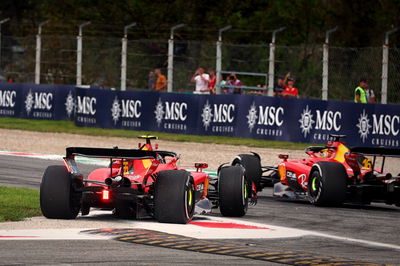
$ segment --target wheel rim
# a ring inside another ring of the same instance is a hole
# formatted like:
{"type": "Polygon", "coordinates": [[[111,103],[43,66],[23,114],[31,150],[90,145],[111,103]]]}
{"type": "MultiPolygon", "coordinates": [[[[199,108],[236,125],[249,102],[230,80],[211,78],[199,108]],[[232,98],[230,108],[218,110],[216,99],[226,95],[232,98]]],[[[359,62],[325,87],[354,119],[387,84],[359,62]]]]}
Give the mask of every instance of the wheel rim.
{"type": "Polygon", "coordinates": [[[244,176],[242,176],[242,202],[244,206],[246,203],[246,199],[248,198],[248,194],[247,187],[244,176]]]}
{"type": "Polygon", "coordinates": [[[185,213],[187,218],[190,219],[193,213],[194,208],[194,204],[193,196],[194,192],[193,188],[193,184],[190,184],[190,185],[187,189],[185,193],[185,213]]]}
{"type": "Polygon", "coordinates": [[[319,189],[319,176],[317,175],[313,175],[312,177],[310,191],[310,196],[314,198],[317,196],[319,189]]]}
{"type": "Polygon", "coordinates": [[[191,206],[193,201],[193,194],[192,190],[188,190],[188,206],[191,206]]]}
{"type": "Polygon", "coordinates": [[[318,185],[316,185],[317,181],[316,183],[317,177],[313,177],[312,182],[312,186],[311,187],[314,192],[316,190],[316,186],[318,185]]]}

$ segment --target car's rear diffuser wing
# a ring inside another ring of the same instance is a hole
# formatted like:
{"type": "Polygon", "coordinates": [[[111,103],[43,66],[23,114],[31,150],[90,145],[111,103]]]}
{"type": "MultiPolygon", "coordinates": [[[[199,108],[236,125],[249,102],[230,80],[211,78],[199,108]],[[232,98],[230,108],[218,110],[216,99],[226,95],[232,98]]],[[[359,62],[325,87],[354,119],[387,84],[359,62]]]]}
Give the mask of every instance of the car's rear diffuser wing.
{"type": "Polygon", "coordinates": [[[66,150],[66,158],[71,159],[76,156],[80,156],[98,158],[124,159],[155,159],[158,155],[162,157],[177,157],[177,153],[166,151],[153,151],[132,149],[106,148],[99,148],[77,147],[67,147],[66,150]]]}
{"type": "Polygon", "coordinates": [[[400,157],[400,149],[393,148],[377,147],[353,147],[349,149],[351,153],[359,153],[364,155],[375,156],[380,156],[387,157],[385,156],[392,157],[400,157]]]}

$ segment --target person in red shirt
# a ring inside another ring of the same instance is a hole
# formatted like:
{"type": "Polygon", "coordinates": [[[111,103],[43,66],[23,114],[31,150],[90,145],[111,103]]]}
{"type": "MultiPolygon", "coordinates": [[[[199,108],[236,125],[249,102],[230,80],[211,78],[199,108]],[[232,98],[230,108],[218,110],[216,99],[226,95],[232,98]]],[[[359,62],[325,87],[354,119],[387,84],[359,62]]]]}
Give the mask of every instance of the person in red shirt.
{"type": "Polygon", "coordinates": [[[282,93],[283,97],[290,98],[298,98],[298,90],[295,86],[294,88],[294,79],[292,78],[288,78],[287,81],[287,83],[282,93]]]}
{"type": "Polygon", "coordinates": [[[216,87],[215,89],[216,82],[216,78],[215,71],[213,69],[209,69],[208,71],[210,78],[208,85],[209,91],[210,89],[210,94],[216,94],[216,87]]]}

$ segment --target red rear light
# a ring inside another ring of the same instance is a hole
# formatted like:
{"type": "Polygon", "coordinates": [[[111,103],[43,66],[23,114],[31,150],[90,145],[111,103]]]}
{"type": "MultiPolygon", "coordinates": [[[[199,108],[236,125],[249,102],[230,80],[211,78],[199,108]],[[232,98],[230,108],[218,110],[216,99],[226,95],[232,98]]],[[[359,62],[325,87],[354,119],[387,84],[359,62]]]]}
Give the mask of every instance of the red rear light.
{"type": "Polygon", "coordinates": [[[105,200],[109,200],[110,199],[109,190],[103,190],[102,193],[102,199],[105,200]]]}

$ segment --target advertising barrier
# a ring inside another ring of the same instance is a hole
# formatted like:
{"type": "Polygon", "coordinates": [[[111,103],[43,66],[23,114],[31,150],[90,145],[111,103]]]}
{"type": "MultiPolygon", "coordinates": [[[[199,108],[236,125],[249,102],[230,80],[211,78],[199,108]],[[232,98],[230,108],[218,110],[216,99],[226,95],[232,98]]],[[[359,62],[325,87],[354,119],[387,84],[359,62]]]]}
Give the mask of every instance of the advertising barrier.
{"type": "Polygon", "coordinates": [[[400,147],[400,105],[360,104],[349,102],[327,101],[304,99],[291,99],[261,96],[239,95],[201,95],[166,93],[147,91],[115,91],[92,88],[86,89],[68,85],[43,85],[0,83],[0,116],[33,119],[62,120],[73,120],[78,126],[166,132],[171,133],[239,137],[311,143],[326,143],[330,133],[347,135],[346,142],[353,146],[375,146],[400,147]]]}

